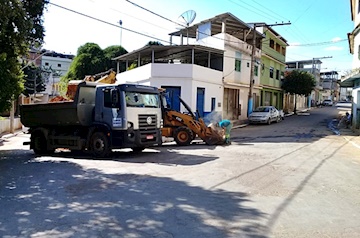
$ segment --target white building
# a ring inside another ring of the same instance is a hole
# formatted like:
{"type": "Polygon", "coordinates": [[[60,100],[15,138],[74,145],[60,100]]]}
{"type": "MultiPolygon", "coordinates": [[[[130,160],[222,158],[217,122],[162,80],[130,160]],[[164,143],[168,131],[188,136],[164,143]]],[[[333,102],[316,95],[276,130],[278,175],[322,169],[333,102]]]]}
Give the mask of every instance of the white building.
{"type": "Polygon", "coordinates": [[[46,90],[42,93],[50,95],[58,95],[59,91],[59,86],[58,84],[60,80],[60,78],[66,74],[70,67],[72,60],[74,57],[73,55],[61,54],[54,52],[48,52],[50,53],[45,53],[41,58],[41,68],[44,70],[49,72],[49,73],[46,78],[46,90]]]}
{"type": "Polygon", "coordinates": [[[350,0],[351,8],[351,19],[354,23],[354,28],[352,32],[348,34],[350,53],[353,54],[352,67],[352,72],[344,77],[341,81],[340,86],[344,88],[352,88],[352,106],[351,110],[352,116],[352,128],[359,130],[360,128],[360,56],[359,58],[360,52],[360,1],[350,0]]]}
{"type": "MultiPolygon", "coordinates": [[[[217,114],[224,118],[234,120],[247,118],[248,102],[250,83],[250,74],[252,55],[252,44],[254,35],[256,48],[253,61],[260,62],[261,55],[260,44],[263,35],[258,32],[254,34],[251,26],[243,22],[230,13],[225,13],[170,34],[171,38],[180,36],[180,42],[184,42],[184,36],[191,39],[192,45],[147,46],[127,54],[115,58],[119,63],[125,63],[127,70],[131,64],[136,63],[136,68],[123,72],[118,72],[117,78],[120,83],[130,82],[150,85],[167,89],[170,94],[173,108],[184,112],[185,108],[180,107],[179,96],[194,110],[199,112],[201,117],[217,114]]],[[[258,73],[255,73],[252,90],[255,101],[253,107],[259,105],[260,87],[258,73]]]]}

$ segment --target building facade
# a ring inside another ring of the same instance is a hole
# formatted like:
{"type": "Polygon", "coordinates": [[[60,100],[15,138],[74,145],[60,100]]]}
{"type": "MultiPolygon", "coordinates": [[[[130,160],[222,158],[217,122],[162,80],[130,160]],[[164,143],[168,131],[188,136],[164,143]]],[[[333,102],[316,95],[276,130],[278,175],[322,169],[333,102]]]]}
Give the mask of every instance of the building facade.
{"type": "Polygon", "coordinates": [[[74,57],[74,55],[55,53],[57,52],[47,52],[42,55],[41,60],[41,69],[48,74],[45,76],[46,90],[41,93],[47,94],[53,96],[59,95],[60,90],[59,86],[60,78],[66,74],[69,69],[71,64],[74,57]]]}
{"type": "Polygon", "coordinates": [[[260,105],[267,106],[271,105],[276,107],[279,109],[283,109],[284,95],[283,91],[281,88],[281,82],[284,76],[285,68],[286,64],[285,62],[286,52],[286,48],[288,44],[286,40],[270,27],[266,26],[262,26],[259,30],[261,32],[266,36],[262,41],[262,45],[261,49],[262,53],[259,74],[260,72],[260,84],[262,88],[261,90],[260,105]]]}
{"type": "Polygon", "coordinates": [[[352,65],[352,72],[347,75],[341,79],[340,86],[344,88],[352,88],[352,106],[351,110],[352,118],[352,128],[358,130],[360,129],[360,2],[355,0],[350,0],[351,19],[354,23],[354,28],[352,32],[348,34],[348,39],[350,52],[353,56],[352,65]]]}
{"type": "Polygon", "coordinates": [[[340,89],[338,83],[339,78],[338,76],[338,72],[336,71],[328,71],[326,72],[321,72],[320,75],[320,84],[322,88],[322,95],[324,99],[330,99],[334,101],[336,101],[340,100],[340,89]]]}
{"type": "MultiPolygon", "coordinates": [[[[249,25],[245,23],[230,13],[224,13],[176,32],[170,33],[171,43],[175,37],[180,38],[181,45],[159,46],[149,46],[115,58],[119,64],[125,62],[126,68],[135,62],[138,68],[123,72],[118,72],[117,78],[119,82],[135,82],[165,88],[171,95],[172,107],[181,111],[186,110],[179,105],[177,97],[181,96],[194,111],[198,111],[201,117],[211,117],[215,114],[216,118],[226,118],[232,120],[247,119],[248,101],[250,89],[251,60],[260,62],[261,56],[260,43],[263,35],[255,30],[249,25]],[[182,44],[186,35],[186,42],[190,41],[191,45],[182,44]],[[251,48],[255,45],[254,52],[251,48]]],[[[259,69],[255,66],[254,82],[251,88],[252,95],[255,100],[254,107],[260,104],[260,86],[259,69]]]]}

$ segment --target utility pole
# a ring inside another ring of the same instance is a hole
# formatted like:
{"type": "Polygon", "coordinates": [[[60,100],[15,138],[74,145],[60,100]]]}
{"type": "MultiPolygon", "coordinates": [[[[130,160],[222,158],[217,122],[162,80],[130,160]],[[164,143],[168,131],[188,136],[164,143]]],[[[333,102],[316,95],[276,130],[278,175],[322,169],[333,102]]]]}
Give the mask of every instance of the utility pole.
{"type": "Polygon", "coordinates": [[[122,20],[119,20],[120,28],[120,46],[122,46],[122,22],[123,24],[122,20]]]}
{"type": "Polygon", "coordinates": [[[252,46],[251,59],[250,78],[249,90],[248,101],[248,105],[247,116],[248,116],[252,113],[253,109],[253,89],[255,80],[254,79],[255,60],[256,48],[256,27],[262,27],[267,26],[267,27],[283,25],[289,25],[292,23],[288,22],[290,23],[277,23],[273,24],[257,23],[253,23],[253,30],[252,28],[253,33],[252,46]]]}

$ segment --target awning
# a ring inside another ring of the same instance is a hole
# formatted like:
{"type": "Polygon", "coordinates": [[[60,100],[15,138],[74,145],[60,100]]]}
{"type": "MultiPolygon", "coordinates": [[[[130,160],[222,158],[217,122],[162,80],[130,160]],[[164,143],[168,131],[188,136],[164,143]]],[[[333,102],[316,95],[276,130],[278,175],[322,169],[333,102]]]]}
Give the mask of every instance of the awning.
{"type": "Polygon", "coordinates": [[[347,78],[339,83],[340,86],[343,87],[354,87],[354,84],[355,80],[360,80],[360,72],[352,76],[347,78]]]}

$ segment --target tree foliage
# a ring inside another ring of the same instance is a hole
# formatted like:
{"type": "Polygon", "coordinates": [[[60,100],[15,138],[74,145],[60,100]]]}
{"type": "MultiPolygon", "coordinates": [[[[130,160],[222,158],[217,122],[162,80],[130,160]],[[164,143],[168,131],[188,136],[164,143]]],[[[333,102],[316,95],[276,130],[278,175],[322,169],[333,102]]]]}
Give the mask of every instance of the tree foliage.
{"type": "Polygon", "coordinates": [[[35,93],[41,92],[46,90],[46,86],[44,81],[44,72],[40,67],[36,67],[33,65],[31,65],[25,68],[24,69],[25,76],[24,79],[24,89],[23,93],[27,96],[28,96],[35,93]]]}
{"type": "MultiPolygon", "coordinates": [[[[285,73],[285,77],[281,87],[286,92],[295,95],[302,95],[307,96],[311,94],[312,90],[314,90],[315,86],[316,86],[316,82],[312,74],[309,73],[304,71],[295,70],[293,71],[285,73]]],[[[296,101],[295,99],[294,113],[296,114],[296,101]]]]}
{"type": "Polygon", "coordinates": [[[65,84],[71,80],[79,80],[83,79],[87,75],[92,75],[112,69],[116,70],[116,63],[112,59],[117,56],[127,53],[127,52],[123,47],[119,46],[110,46],[103,50],[100,47],[100,46],[94,43],[86,43],[78,48],[77,54],[70,66],[68,73],[61,79],[62,83],[65,84]]]}
{"type": "Polygon", "coordinates": [[[315,89],[316,83],[314,77],[309,73],[304,71],[294,70],[295,71],[288,72],[285,76],[284,80],[282,84],[282,89],[286,92],[292,94],[302,95],[307,96],[315,89]]]}
{"type": "Polygon", "coordinates": [[[161,42],[157,41],[150,41],[144,46],[158,45],[162,46],[163,44],[161,42]]]}
{"type": "Polygon", "coordinates": [[[42,17],[46,2],[45,0],[0,0],[0,81],[0,112],[9,109],[11,104],[11,100],[16,98],[23,90],[23,77],[24,75],[21,69],[21,64],[18,59],[26,55],[30,46],[38,46],[43,43],[44,31],[42,17]]]}

